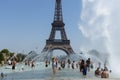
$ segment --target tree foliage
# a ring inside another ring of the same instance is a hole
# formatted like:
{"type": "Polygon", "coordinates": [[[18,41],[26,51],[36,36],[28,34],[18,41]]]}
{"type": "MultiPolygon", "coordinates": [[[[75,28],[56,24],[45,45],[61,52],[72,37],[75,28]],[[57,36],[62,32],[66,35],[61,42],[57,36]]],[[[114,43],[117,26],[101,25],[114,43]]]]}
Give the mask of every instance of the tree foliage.
{"type": "Polygon", "coordinates": [[[3,62],[5,59],[4,60],[4,56],[1,52],[0,55],[0,64],[2,60],[3,62]]]}
{"type": "Polygon", "coordinates": [[[0,51],[0,63],[1,65],[1,61],[5,61],[5,63],[8,59],[12,59],[13,61],[13,59],[17,61],[17,62],[21,62],[25,57],[26,55],[21,53],[17,54],[14,58],[14,54],[16,53],[11,52],[7,49],[4,49],[0,51]]]}
{"type": "Polygon", "coordinates": [[[17,54],[17,61],[20,62],[24,60],[22,59],[24,59],[26,55],[25,55],[21,53],[17,54]]]}
{"type": "Polygon", "coordinates": [[[0,53],[2,53],[6,55],[7,56],[11,55],[10,54],[9,50],[8,49],[4,49],[0,51],[0,53]]]}

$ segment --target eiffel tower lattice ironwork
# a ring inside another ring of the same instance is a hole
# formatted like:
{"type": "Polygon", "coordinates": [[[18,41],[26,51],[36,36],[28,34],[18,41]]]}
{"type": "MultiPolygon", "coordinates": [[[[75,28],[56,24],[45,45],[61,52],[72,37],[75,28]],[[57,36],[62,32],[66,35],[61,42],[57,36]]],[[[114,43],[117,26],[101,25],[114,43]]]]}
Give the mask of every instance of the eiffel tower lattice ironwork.
{"type": "Polygon", "coordinates": [[[56,0],[55,7],[54,20],[52,24],[51,23],[52,27],[51,32],[49,37],[50,38],[46,40],[46,44],[42,52],[48,52],[46,51],[50,52],[56,49],[59,49],[64,51],[68,54],[66,55],[73,54],[74,54],[74,52],[70,44],[70,40],[67,39],[66,33],[64,27],[65,25],[63,21],[62,11],[61,0],[56,0]],[[61,37],[61,39],[55,39],[55,37],[56,31],[60,31],[61,37]]]}

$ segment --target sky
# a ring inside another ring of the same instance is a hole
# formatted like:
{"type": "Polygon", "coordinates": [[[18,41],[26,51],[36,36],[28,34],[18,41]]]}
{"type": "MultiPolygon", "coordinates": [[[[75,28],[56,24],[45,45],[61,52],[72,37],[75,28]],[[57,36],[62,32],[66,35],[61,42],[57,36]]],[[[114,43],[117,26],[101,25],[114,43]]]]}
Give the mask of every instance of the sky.
{"type": "MultiPolygon", "coordinates": [[[[5,48],[9,49],[12,52],[18,53],[21,52],[26,53],[26,54],[32,50],[37,50],[35,51],[41,52],[44,47],[46,43],[46,39],[48,39],[50,34],[51,28],[52,28],[51,23],[53,22],[55,5],[55,0],[0,0],[0,50],[4,49],[5,48]]],[[[84,40],[82,37],[82,34],[80,30],[79,29],[80,13],[81,15],[82,1],[80,0],[62,0],[62,6],[63,20],[65,24],[65,29],[68,39],[70,39],[72,48],[77,53],[81,52],[80,51],[80,47],[84,40]]]]}

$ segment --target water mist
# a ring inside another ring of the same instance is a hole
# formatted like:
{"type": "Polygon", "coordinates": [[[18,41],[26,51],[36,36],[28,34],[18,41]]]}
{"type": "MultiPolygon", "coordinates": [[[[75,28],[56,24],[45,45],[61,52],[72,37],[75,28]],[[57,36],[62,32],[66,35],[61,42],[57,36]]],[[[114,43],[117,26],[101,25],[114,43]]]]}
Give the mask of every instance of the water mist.
{"type": "MultiPolygon", "coordinates": [[[[120,5],[119,6],[120,0],[83,0],[82,3],[82,9],[80,17],[81,19],[79,28],[85,39],[87,39],[89,43],[87,43],[89,47],[90,42],[91,42],[92,46],[91,44],[90,46],[97,49],[101,48],[99,49],[101,50],[109,53],[109,60],[110,66],[113,72],[120,73],[120,62],[119,64],[120,58],[120,9],[119,11],[120,5]]],[[[102,55],[104,55],[103,53],[102,55]]],[[[87,45],[86,46],[87,48],[87,45]]]]}

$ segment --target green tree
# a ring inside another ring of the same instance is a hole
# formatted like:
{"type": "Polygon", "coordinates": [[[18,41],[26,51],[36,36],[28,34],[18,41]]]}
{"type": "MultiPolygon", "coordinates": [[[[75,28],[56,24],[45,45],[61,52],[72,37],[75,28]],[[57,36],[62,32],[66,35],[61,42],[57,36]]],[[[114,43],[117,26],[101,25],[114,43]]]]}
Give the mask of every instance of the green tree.
{"type": "Polygon", "coordinates": [[[15,53],[11,52],[7,49],[4,49],[0,51],[0,64],[2,60],[3,61],[6,63],[8,59],[12,59],[13,61],[13,59],[17,61],[18,62],[24,61],[22,60],[24,59],[26,55],[22,53],[17,54],[17,56],[14,56],[15,53]]]}
{"type": "Polygon", "coordinates": [[[0,53],[3,53],[7,56],[11,55],[10,54],[9,50],[8,49],[4,49],[0,51],[0,53]]]}
{"type": "Polygon", "coordinates": [[[22,59],[24,59],[26,55],[21,53],[20,53],[18,54],[17,55],[17,61],[20,62],[24,60],[22,59]]]}
{"type": "Polygon", "coordinates": [[[10,52],[10,55],[9,56],[11,57],[15,54],[11,52],[10,52]]]}
{"type": "Polygon", "coordinates": [[[0,64],[2,60],[3,62],[5,59],[3,54],[1,52],[0,54],[0,64]]]}

